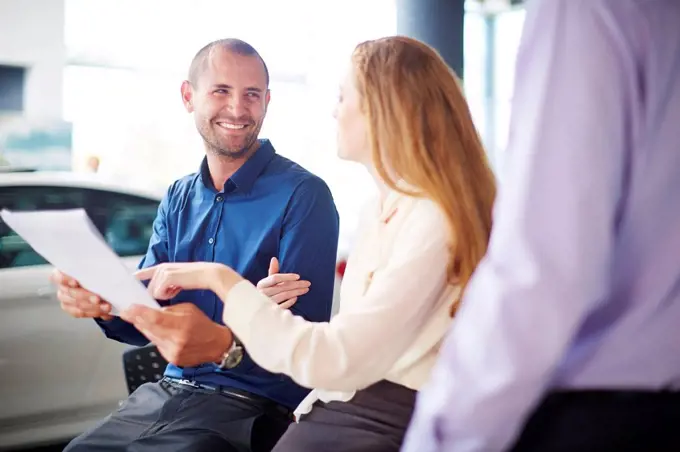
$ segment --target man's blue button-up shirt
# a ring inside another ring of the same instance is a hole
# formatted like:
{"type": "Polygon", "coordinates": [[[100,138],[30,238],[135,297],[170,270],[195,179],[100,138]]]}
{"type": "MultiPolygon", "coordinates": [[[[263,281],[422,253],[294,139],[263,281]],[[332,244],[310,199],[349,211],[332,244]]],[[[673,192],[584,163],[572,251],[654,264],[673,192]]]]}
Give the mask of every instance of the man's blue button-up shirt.
{"type": "MultiPolygon", "coordinates": [[[[315,322],[328,321],[331,313],[339,226],[339,218],[331,193],[324,181],[293,162],[276,154],[269,140],[262,140],[260,148],[225,184],[219,193],[212,184],[206,159],[202,164],[199,172],[185,177],[172,184],[160,205],[148,250],[139,267],[146,267],[165,262],[192,262],[197,261],[220,262],[233,268],[254,284],[267,276],[271,257],[278,257],[281,273],[297,273],[311,282],[310,292],[301,297],[291,309],[293,313],[315,322]]],[[[295,407],[309,391],[298,386],[287,376],[271,374],[258,366],[247,356],[235,369],[221,372],[213,362],[192,368],[180,368],[171,364],[166,369],[165,376],[194,380],[202,384],[238,388],[266,397],[291,408],[295,407]]],[[[214,321],[222,323],[223,304],[212,291],[183,291],[172,302],[193,302],[214,321]]],[[[149,341],[130,324],[116,318],[109,322],[98,322],[109,338],[135,345],[144,345],[149,341]]]]}

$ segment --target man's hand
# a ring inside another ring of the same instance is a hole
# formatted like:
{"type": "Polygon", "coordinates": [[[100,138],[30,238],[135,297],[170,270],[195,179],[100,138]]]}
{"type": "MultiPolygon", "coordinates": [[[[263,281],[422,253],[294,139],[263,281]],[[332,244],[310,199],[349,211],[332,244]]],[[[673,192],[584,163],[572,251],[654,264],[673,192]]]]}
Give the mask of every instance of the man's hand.
{"type": "Polygon", "coordinates": [[[55,269],[50,276],[49,280],[57,286],[57,297],[61,304],[61,309],[76,318],[100,318],[103,320],[109,320],[113,318],[110,314],[112,306],[97,295],[88,291],[80,286],[79,282],[67,275],[55,269]]]}
{"type": "Polygon", "coordinates": [[[311,284],[309,281],[300,280],[300,276],[296,274],[279,274],[279,263],[277,258],[273,257],[270,262],[268,277],[263,279],[258,282],[257,287],[262,293],[270,298],[282,308],[287,309],[293,306],[299,297],[307,293],[311,284]]]}
{"type": "Polygon", "coordinates": [[[138,305],[133,306],[121,313],[121,318],[132,324],[153,343],[158,347],[160,353],[168,362],[181,367],[189,367],[210,362],[219,362],[223,354],[229,347],[233,339],[231,331],[226,327],[216,323],[209,318],[195,305],[191,303],[180,303],[157,310],[138,305]]]}

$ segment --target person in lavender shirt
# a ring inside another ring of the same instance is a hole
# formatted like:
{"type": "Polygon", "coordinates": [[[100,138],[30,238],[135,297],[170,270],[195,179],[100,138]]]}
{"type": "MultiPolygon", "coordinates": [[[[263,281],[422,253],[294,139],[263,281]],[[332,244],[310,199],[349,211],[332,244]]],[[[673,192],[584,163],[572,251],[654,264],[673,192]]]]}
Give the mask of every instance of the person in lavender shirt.
{"type": "Polygon", "coordinates": [[[477,269],[428,385],[423,389],[402,451],[410,452],[455,451],[680,451],[680,0],[535,0],[528,2],[526,21],[518,57],[510,137],[494,213],[494,226],[487,254],[477,269]]]}

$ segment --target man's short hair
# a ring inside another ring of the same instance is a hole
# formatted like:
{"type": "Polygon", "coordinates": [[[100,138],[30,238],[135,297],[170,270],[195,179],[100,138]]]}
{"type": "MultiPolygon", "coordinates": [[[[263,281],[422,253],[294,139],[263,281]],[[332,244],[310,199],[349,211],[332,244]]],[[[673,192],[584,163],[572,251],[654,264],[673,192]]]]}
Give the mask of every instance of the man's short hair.
{"type": "Polygon", "coordinates": [[[267,88],[269,84],[269,73],[267,65],[255,48],[246,42],[235,38],[227,38],[214,41],[205,46],[197,52],[193,59],[189,69],[188,80],[195,85],[207,64],[211,53],[213,49],[220,48],[226,51],[229,51],[242,56],[255,56],[262,62],[264,69],[267,88]]]}

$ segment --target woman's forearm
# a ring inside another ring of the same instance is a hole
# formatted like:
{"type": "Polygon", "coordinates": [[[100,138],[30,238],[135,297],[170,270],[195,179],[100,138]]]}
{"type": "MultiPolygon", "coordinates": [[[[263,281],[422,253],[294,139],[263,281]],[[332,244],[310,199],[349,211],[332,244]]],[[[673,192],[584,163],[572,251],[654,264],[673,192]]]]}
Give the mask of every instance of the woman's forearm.
{"type": "Polygon", "coordinates": [[[210,289],[224,302],[226,302],[229,292],[235,285],[244,280],[238,273],[227,266],[221,264],[216,267],[216,274],[210,277],[211,286],[210,289]]]}

